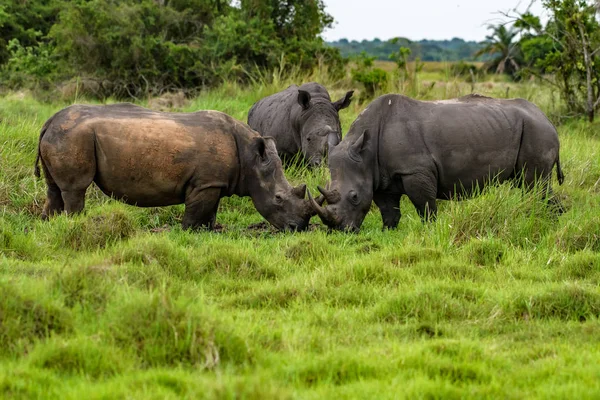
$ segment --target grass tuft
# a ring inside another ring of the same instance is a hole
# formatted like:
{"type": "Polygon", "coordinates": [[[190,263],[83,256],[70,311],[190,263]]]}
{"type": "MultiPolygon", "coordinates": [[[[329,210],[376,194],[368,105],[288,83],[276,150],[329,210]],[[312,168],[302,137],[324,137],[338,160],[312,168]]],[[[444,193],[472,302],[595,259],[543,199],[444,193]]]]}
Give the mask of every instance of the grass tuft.
{"type": "Polygon", "coordinates": [[[600,318],[600,294],[594,289],[587,289],[579,285],[569,284],[541,293],[537,293],[526,297],[522,295],[509,303],[510,311],[515,318],[532,319],[549,319],[570,320],[583,322],[591,318],[600,318]]]}
{"type": "Polygon", "coordinates": [[[333,385],[337,386],[344,385],[360,380],[372,378],[378,375],[379,368],[363,359],[358,359],[348,354],[337,354],[320,357],[312,360],[304,366],[286,371],[286,379],[296,381],[306,386],[311,387],[322,385],[333,385]]]}
{"type": "Polygon", "coordinates": [[[554,241],[557,247],[569,252],[575,252],[586,249],[594,251],[600,251],[600,216],[596,215],[590,218],[586,218],[575,223],[569,223],[555,234],[554,241]]]}
{"type": "Polygon", "coordinates": [[[72,375],[83,375],[94,379],[111,377],[124,372],[132,367],[131,359],[116,348],[100,343],[97,339],[84,337],[79,339],[64,340],[57,338],[51,339],[36,346],[28,358],[32,366],[53,371],[59,374],[72,375]]]}
{"type": "Polygon", "coordinates": [[[289,259],[299,264],[310,263],[317,263],[329,258],[334,258],[336,254],[335,249],[331,247],[324,237],[318,237],[311,240],[304,239],[304,238],[291,243],[286,249],[285,256],[289,259]]]}
{"type": "Polygon", "coordinates": [[[495,239],[491,238],[481,240],[473,237],[463,248],[468,259],[473,263],[479,266],[495,266],[501,262],[506,253],[506,249],[503,243],[495,239]]]}
{"type": "Polygon", "coordinates": [[[108,314],[110,330],[116,343],[124,349],[133,349],[145,366],[172,366],[176,365],[189,366],[211,369],[217,367],[223,362],[231,362],[235,364],[242,364],[251,361],[250,352],[244,341],[240,339],[214,319],[207,311],[170,298],[166,293],[151,296],[135,295],[130,299],[120,301],[113,306],[108,314]]]}
{"type": "Polygon", "coordinates": [[[209,247],[201,257],[199,261],[202,271],[208,274],[215,274],[223,276],[227,276],[237,279],[254,279],[258,280],[265,279],[276,279],[279,274],[277,266],[269,266],[262,262],[250,248],[242,248],[237,246],[226,244],[214,244],[209,247]]]}
{"type": "Polygon", "coordinates": [[[120,205],[116,207],[109,207],[95,214],[78,216],[68,219],[60,231],[55,233],[62,239],[60,245],[77,251],[86,250],[93,250],[106,247],[119,241],[130,237],[134,234],[136,227],[135,221],[120,205]]]}
{"type": "Polygon", "coordinates": [[[436,249],[428,248],[408,248],[395,252],[392,256],[391,263],[400,267],[403,267],[413,265],[419,262],[430,261],[437,261],[441,259],[442,255],[441,251],[436,249]]]}
{"type": "Polygon", "coordinates": [[[41,293],[32,289],[24,291],[22,287],[17,287],[9,282],[1,282],[0,287],[0,334],[0,354],[20,352],[36,340],[48,337],[52,335],[71,331],[73,327],[73,320],[70,313],[55,301],[48,298],[45,292],[41,293]]]}
{"type": "Polygon", "coordinates": [[[556,274],[558,278],[565,279],[572,279],[589,280],[598,283],[599,279],[598,278],[600,274],[600,253],[589,250],[586,249],[578,252],[569,258],[566,259],[557,269],[556,274]]]}
{"type": "Polygon", "coordinates": [[[101,311],[104,307],[110,295],[113,280],[107,279],[108,271],[108,266],[105,265],[97,266],[82,266],[72,267],[65,269],[56,275],[53,282],[53,286],[56,292],[63,295],[65,306],[72,308],[77,305],[86,308],[90,308],[95,311],[101,311]]]}

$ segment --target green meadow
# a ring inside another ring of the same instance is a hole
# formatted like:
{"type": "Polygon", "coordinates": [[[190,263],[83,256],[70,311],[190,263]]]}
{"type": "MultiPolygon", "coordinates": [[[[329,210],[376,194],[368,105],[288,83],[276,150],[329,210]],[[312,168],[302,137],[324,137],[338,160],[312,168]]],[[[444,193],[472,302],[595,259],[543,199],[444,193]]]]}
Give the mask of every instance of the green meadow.
{"type": "MultiPolygon", "coordinates": [[[[557,217],[536,192],[525,192],[508,184],[487,188],[478,197],[463,201],[440,201],[437,222],[423,224],[408,199],[402,199],[399,229],[384,232],[378,210],[373,206],[359,234],[330,233],[315,216],[307,233],[280,233],[267,226],[248,198],[225,198],[220,203],[217,232],[191,232],[180,229],[183,207],[137,208],[109,199],[93,186],[88,191],[85,211],[79,216],[40,221],[46,186],[43,180],[34,178],[33,167],[40,128],[47,118],[70,103],[91,102],[77,93],[42,102],[26,93],[12,93],[0,98],[0,398],[104,399],[246,398],[250,399],[405,398],[600,398],[600,125],[561,117],[559,99],[549,88],[535,81],[516,84],[497,79],[475,84],[475,92],[496,97],[523,97],[539,105],[558,126],[565,183],[560,187],[553,172],[554,189],[567,210],[557,217]]],[[[181,110],[217,109],[244,121],[253,102],[293,83],[276,75],[246,88],[227,83],[190,100],[181,110]]],[[[472,85],[450,76],[442,66],[436,72],[425,68],[421,80],[388,83],[387,92],[400,92],[423,99],[450,98],[470,93],[472,85]]],[[[291,167],[285,173],[292,184],[306,183],[312,192],[328,181],[328,171],[291,167]]],[[[328,84],[325,75],[317,73],[304,79],[324,82],[335,100],[354,87],[348,79],[328,84]]],[[[340,113],[344,132],[367,104],[354,103],[340,113]]]]}

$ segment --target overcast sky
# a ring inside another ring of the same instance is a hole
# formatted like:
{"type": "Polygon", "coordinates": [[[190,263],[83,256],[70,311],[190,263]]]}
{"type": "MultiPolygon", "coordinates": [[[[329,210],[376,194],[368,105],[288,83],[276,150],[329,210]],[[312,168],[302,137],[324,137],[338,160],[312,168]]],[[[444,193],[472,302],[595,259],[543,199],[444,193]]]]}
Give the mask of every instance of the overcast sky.
{"type": "MultiPolygon", "coordinates": [[[[525,11],[531,0],[324,0],[327,12],[335,18],[334,27],[325,31],[323,38],[328,41],[344,38],[351,40],[370,40],[377,38],[384,40],[399,36],[408,38],[412,40],[429,39],[442,40],[457,37],[467,40],[481,41],[485,39],[488,24],[500,22],[502,16],[497,11],[507,11],[518,7],[519,11],[525,11]]],[[[537,0],[530,10],[538,16],[543,12],[541,1],[537,0]]]]}

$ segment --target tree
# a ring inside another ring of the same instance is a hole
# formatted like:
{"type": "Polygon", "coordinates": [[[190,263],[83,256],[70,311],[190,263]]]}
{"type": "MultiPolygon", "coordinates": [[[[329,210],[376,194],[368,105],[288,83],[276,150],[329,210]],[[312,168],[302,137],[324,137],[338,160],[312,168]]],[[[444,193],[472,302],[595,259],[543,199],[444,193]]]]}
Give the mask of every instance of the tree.
{"type": "Polygon", "coordinates": [[[492,34],[488,35],[484,43],[486,45],[474,55],[479,56],[487,54],[493,57],[485,64],[484,69],[488,71],[492,71],[499,74],[505,73],[515,78],[523,63],[521,50],[518,43],[515,39],[519,32],[512,27],[507,28],[505,24],[501,24],[496,26],[491,25],[487,28],[492,30],[492,34]]]}
{"type": "Polygon", "coordinates": [[[541,73],[550,73],[554,76],[548,81],[558,88],[561,96],[567,107],[568,112],[572,114],[585,114],[590,122],[594,121],[595,113],[600,105],[600,71],[597,67],[600,63],[600,25],[595,15],[598,10],[598,0],[594,3],[583,0],[544,0],[543,4],[552,16],[544,29],[537,18],[528,13],[518,16],[517,20],[518,26],[534,31],[538,34],[532,35],[524,42],[523,49],[529,58],[535,58],[535,65],[538,69],[537,75],[543,79],[547,78],[541,73]]]}

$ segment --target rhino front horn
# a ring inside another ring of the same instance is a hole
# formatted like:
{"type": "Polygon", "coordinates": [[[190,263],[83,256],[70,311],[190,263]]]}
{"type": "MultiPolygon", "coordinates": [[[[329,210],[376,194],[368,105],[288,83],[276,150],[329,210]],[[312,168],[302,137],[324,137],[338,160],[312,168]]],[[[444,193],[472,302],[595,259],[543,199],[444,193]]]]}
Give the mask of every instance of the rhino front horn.
{"type": "Polygon", "coordinates": [[[325,189],[320,186],[317,186],[317,187],[319,191],[327,202],[330,204],[338,202],[340,200],[340,196],[338,191],[336,190],[329,190],[325,189]]]}
{"type": "Polygon", "coordinates": [[[305,184],[302,184],[292,189],[292,191],[293,195],[301,199],[304,199],[305,197],[307,188],[305,184]]]}
{"type": "Polygon", "coordinates": [[[326,225],[330,226],[334,226],[338,225],[338,220],[333,213],[320,205],[318,203],[312,196],[309,189],[307,192],[309,201],[314,211],[321,219],[326,225]]]}

